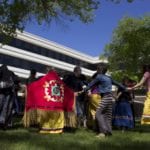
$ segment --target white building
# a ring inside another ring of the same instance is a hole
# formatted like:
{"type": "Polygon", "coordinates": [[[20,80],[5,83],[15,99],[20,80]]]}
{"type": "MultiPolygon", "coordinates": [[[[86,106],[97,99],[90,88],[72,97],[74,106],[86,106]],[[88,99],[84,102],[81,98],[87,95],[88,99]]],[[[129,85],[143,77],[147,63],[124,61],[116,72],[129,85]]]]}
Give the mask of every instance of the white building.
{"type": "Polygon", "coordinates": [[[82,67],[82,73],[87,76],[91,76],[95,72],[97,64],[104,62],[108,62],[105,60],[101,60],[100,61],[98,57],[93,57],[82,53],[73,49],[64,46],[59,44],[40,37],[26,32],[22,32],[24,33],[19,33],[18,32],[17,37],[13,38],[9,44],[0,46],[0,64],[4,64],[8,65],[9,69],[19,76],[23,78],[27,78],[29,75],[29,70],[34,68],[38,71],[38,75],[41,75],[45,73],[45,67],[47,66],[51,66],[56,68],[59,73],[70,72],[72,72],[75,66],[78,65],[82,67]]]}

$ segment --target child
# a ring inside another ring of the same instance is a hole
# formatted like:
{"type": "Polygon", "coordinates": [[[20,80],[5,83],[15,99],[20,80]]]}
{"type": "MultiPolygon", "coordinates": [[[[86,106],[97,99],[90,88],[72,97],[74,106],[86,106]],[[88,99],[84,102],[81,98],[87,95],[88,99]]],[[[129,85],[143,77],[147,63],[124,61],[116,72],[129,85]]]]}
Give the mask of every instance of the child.
{"type": "MultiPolygon", "coordinates": [[[[122,91],[119,89],[118,88],[117,100],[115,104],[113,112],[113,116],[112,125],[116,127],[121,128],[124,133],[124,130],[129,129],[130,127],[130,129],[134,127],[134,121],[132,107],[131,109],[132,96],[130,91],[122,91]]],[[[131,80],[129,78],[125,77],[122,84],[127,87],[129,87],[130,84],[131,86],[131,80]]]]}

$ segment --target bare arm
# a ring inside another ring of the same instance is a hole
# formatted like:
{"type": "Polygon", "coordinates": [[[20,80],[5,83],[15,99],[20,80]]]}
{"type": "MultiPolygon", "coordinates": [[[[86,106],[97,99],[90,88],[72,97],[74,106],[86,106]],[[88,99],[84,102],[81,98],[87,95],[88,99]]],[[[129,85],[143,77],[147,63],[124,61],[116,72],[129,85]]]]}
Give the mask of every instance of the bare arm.
{"type": "Polygon", "coordinates": [[[146,79],[144,76],[140,81],[141,82],[139,82],[134,86],[131,88],[133,89],[137,88],[141,86],[145,83],[146,79]]]}
{"type": "Polygon", "coordinates": [[[122,92],[119,92],[116,97],[117,101],[120,96],[121,96],[122,92]]]}

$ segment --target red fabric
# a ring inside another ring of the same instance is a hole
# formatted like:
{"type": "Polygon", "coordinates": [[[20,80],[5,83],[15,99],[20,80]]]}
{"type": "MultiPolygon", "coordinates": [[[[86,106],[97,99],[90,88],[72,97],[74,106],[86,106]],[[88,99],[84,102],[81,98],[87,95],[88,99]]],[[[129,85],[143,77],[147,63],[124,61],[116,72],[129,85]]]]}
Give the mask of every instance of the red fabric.
{"type": "Polygon", "coordinates": [[[38,80],[31,83],[32,84],[27,85],[27,95],[25,108],[27,112],[30,109],[36,109],[53,110],[63,111],[62,110],[68,111],[72,111],[73,109],[74,98],[74,94],[72,90],[67,87],[64,83],[59,77],[56,72],[52,71],[38,80]]]}

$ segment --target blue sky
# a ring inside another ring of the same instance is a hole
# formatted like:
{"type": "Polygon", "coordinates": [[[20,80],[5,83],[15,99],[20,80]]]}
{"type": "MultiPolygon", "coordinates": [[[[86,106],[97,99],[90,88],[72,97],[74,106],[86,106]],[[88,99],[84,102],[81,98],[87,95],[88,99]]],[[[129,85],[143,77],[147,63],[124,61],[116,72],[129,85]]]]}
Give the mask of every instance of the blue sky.
{"type": "Polygon", "coordinates": [[[138,17],[140,17],[150,13],[150,0],[136,0],[132,3],[127,3],[126,0],[121,0],[123,1],[119,4],[114,4],[108,0],[101,0],[100,8],[96,11],[95,12],[95,16],[94,21],[93,23],[85,24],[79,21],[70,22],[68,21],[64,21],[63,25],[62,25],[58,23],[54,22],[49,26],[44,25],[40,26],[33,22],[27,25],[25,31],[32,33],[63,45],[72,48],[76,50],[92,56],[98,56],[103,53],[104,48],[106,44],[110,42],[114,28],[118,26],[117,25],[120,19],[125,16],[138,17]]]}

